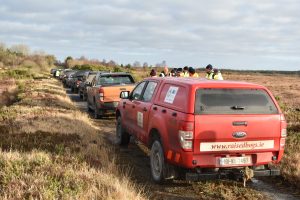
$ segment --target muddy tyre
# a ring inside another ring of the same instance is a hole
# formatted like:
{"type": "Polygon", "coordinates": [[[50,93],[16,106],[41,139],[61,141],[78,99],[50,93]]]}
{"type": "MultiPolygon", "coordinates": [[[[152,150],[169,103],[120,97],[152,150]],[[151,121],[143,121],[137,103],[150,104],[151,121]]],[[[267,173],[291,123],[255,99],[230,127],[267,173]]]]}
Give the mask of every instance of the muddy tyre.
{"type": "Polygon", "coordinates": [[[99,110],[95,104],[94,113],[94,119],[100,119],[101,117],[99,113],[99,110]]]}
{"type": "Polygon", "coordinates": [[[163,149],[162,145],[159,139],[155,139],[153,143],[152,144],[150,155],[150,159],[151,175],[154,182],[159,183],[164,183],[166,180],[166,166],[163,149]]]}
{"type": "Polygon", "coordinates": [[[125,146],[129,144],[130,140],[130,136],[124,129],[122,125],[122,120],[121,116],[118,116],[116,124],[116,144],[125,146]]]}
{"type": "Polygon", "coordinates": [[[82,96],[82,100],[85,101],[87,100],[87,98],[85,94],[83,92],[82,96]]]}
{"type": "Polygon", "coordinates": [[[92,109],[90,108],[90,104],[88,100],[87,102],[87,110],[88,112],[92,112],[92,109]]]}

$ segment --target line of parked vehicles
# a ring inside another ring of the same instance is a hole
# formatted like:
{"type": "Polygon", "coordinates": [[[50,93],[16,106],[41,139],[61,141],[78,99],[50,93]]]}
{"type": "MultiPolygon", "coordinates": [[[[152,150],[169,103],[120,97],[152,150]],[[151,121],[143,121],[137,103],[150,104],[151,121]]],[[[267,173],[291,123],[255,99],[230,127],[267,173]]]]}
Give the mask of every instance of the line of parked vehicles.
{"type": "MultiPolygon", "coordinates": [[[[106,115],[114,114],[117,106],[120,100],[120,92],[125,91],[131,91],[135,85],[135,81],[130,73],[126,73],[120,72],[116,73],[112,72],[102,71],[80,70],[65,69],[60,71],[59,76],[56,78],[60,79],[65,87],[70,88],[72,93],[77,93],[82,100],[87,101],[87,107],[89,111],[93,111],[95,120],[106,115]]],[[[55,71],[50,71],[54,76],[56,75],[55,71]]]]}
{"type": "Polygon", "coordinates": [[[268,89],[260,85],[242,82],[228,81],[221,81],[192,78],[157,77],[147,78],[137,84],[129,73],[115,73],[96,71],[63,70],[59,77],[66,87],[70,87],[72,92],[77,92],[82,99],[86,100],[88,109],[93,110],[95,119],[109,113],[116,114],[116,142],[120,145],[128,145],[131,136],[151,149],[150,156],[150,163],[152,179],[158,183],[179,177],[194,181],[223,178],[241,179],[245,182],[255,176],[275,176],[280,175],[280,170],[272,166],[282,159],[287,134],[286,129],[287,125],[283,114],[274,97],[268,89]]]}

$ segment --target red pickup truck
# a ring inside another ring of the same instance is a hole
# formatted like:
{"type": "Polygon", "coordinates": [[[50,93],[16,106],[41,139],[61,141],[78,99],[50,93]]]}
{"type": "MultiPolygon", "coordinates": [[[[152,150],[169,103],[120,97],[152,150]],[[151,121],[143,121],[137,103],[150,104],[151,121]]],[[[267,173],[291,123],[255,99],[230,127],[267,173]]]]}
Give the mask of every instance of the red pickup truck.
{"type": "Polygon", "coordinates": [[[187,180],[198,180],[233,177],[237,179],[242,177],[245,169],[251,169],[255,176],[271,176],[281,174],[278,169],[270,167],[272,163],[278,163],[283,155],[286,137],[286,121],[275,99],[268,89],[260,85],[242,82],[226,81],[219,81],[190,78],[168,78],[148,78],[139,83],[132,92],[124,91],[120,93],[121,100],[116,111],[117,124],[116,129],[117,142],[121,145],[127,145],[132,135],[151,149],[150,162],[152,178],[156,182],[162,182],[167,179],[174,177],[178,171],[183,171],[187,180]]]}

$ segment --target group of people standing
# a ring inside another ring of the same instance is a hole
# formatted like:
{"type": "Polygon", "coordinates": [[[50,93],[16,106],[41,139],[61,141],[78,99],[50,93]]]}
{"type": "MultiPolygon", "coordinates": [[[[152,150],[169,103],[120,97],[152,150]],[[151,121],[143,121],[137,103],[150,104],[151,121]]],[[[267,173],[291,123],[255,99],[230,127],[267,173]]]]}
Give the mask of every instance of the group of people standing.
{"type": "MultiPolygon", "coordinates": [[[[189,77],[198,78],[199,76],[195,69],[192,67],[185,66],[184,68],[173,68],[170,73],[168,67],[164,67],[164,69],[158,76],[156,70],[154,69],[151,70],[150,75],[152,77],[189,77]]],[[[204,78],[218,80],[223,80],[223,78],[221,72],[216,68],[212,68],[214,67],[210,64],[208,65],[207,65],[205,69],[206,73],[206,77],[204,78]]]]}

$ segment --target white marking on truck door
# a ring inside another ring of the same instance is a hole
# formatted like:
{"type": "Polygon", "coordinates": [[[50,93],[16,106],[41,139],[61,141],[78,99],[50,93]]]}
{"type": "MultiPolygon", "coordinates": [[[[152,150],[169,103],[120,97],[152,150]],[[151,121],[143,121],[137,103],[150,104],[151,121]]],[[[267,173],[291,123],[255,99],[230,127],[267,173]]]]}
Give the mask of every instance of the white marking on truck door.
{"type": "Polygon", "coordinates": [[[164,102],[166,102],[172,104],[175,98],[178,91],[178,87],[171,86],[168,91],[164,100],[164,102]]]}
{"type": "Polygon", "coordinates": [[[250,141],[230,142],[206,142],[200,143],[200,150],[201,152],[216,151],[229,151],[248,150],[256,150],[269,149],[273,149],[274,147],[274,140],[261,140],[259,141],[250,141]]]}
{"type": "Polygon", "coordinates": [[[143,128],[143,113],[141,112],[137,112],[137,123],[139,127],[143,128]]]}

